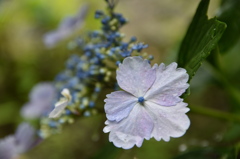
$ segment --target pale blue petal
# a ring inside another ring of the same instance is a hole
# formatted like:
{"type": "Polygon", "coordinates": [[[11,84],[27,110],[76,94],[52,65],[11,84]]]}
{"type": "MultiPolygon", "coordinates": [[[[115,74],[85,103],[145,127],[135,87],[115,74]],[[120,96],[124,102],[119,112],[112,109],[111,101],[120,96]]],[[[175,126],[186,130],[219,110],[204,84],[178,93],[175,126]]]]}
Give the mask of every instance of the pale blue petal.
{"type": "Polygon", "coordinates": [[[119,122],[113,121],[114,122],[108,121],[106,122],[107,126],[104,128],[104,132],[110,132],[109,139],[116,147],[120,147],[125,149],[129,149],[133,147],[135,144],[138,148],[139,147],[141,146],[144,139],[150,139],[152,130],[153,130],[153,122],[150,116],[143,106],[139,104],[137,104],[133,109],[127,118],[124,119],[119,122]]]}
{"type": "Polygon", "coordinates": [[[67,38],[72,34],[78,29],[80,29],[83,25],[84,21],[88,11],[88,5],[83,5],[80,9],[77,15],[72,17],[68,17],[62,20],[62,21],[59,25],[59,27],[55,30],[45,34],[43,38],[43,41],[46,47],[51,48],[52,48],[59,42],[67,38]]]}
{"type": "Polygon", "coordinates": [[[154,127],[150,137],[154,137],[158,141],[162,139],[166,141],[170,141],[170,137],[179,137],[185,134],[186,130],[188,129],[190,125],[190,121],[186,114],[189,110],[189,108],[187,108],[187,104],[183,102],[178,103],[176,106],[168,107],[158,105],[155,103],[148,101],[145,102],[145,107],[147,111],[150,115],[152,119],[154,122],[154,127]]]}
{"type": "Polygon", "coordinates": [[[18,155],[16,151],[15,138],[14,136],[9,136],[1,140],[0,141],[0,159],[11,159],[17,156],[18,155]]]}
{"type": "Polygon", "coordinates": [[[72,32],[74,32],[74,30],[81,27],[81,26],[84,22],[84,20],[87,14],[89,8],[90,7],[86,4],[82,6],[79,10],[78,14],[75,16],[71,17],[67,17],[61,21],[61,23],[59,25],[58,30],[68,30],[72,32]]]}
{"type": "Polygon", "coordinates": [[[42,102],[44,101],[48,103],[53,101],[52,100],[56,97],[56,90],[52,83],[46,82],[44,83],[40,83],[35,86],[34,87],[31,91],[30,96],[30,101],[33,102],[42,102]]]}
{"type": "Polygon", "coordinates": [[[24,118],[31,119],[38,118],[42,116],[42,115],[50,110],[51,110],[51,108],[52,104],[50,103],[40,102],[36,102],[38,103],[28,103],[23,106],[21,110],[21,114],[24,118]]]}
{"type": "Polygon", "coordinates": [[[148,60],[144,60],[140,57],[135,57],[137,56],[133,57],[128,57],[124,59],[122,64],[119,65],[119,70],[117,70],[117,77],[118,85],[124,90],[132,94],[137,97],[143,96],[152,85],[155,80],[156,75],[156,71],[155,68],[151,68],[151,66],[148,62],[148,60]]]}
{"type": "Polygon", "coordinates": [[[44,83],[40,83],[35,86],[32,90],[30,94],[30,101],[22,107],[21,111],[21,115],[25,118],[33,119],[34,118],[38,118],[40,117],[45,113],[50,111],[53,104],[53,103],[56,99],[57,93],[55,88],[52,83],[46,82],[44,83]]]}
{"type": "Polygon", "coordinates": [[[145,99],[163,106],[173,106],[180,102],[182,102],[182,99],[178,96],[182,95],[189,86],[187,82],[189,77],[185,69],[179,68],[177,68],[177,64],[176,63],[172,63],[166,67],[164,66],[166,65],[162,64],[157,68],[156,75],[156,79],[154,83],[147,93],[146,93],[144,97],[145,99]]]}
{"type": "Polygon", "coordinates": [[[19,125],[17,130],[15,134],[16,144],[16,151],[19,153],[24,153],[26,152],[37,144],[39,140],[36,136],[37,135],[35,129],[27,123],[21,123],[23,124],[19,125]]]}
{"type": "Polygon", "coordinates": [[[107,95],[107,97],[104,101],[106,102],[105,106],[104,106],[106,114],[108,120],[112,121],[116,121],[118,122],[129,115],[129,114],[133,108],[137,103],[137,98],[130,94],[126,92],[122,91],[117,91],[107,95]]]}

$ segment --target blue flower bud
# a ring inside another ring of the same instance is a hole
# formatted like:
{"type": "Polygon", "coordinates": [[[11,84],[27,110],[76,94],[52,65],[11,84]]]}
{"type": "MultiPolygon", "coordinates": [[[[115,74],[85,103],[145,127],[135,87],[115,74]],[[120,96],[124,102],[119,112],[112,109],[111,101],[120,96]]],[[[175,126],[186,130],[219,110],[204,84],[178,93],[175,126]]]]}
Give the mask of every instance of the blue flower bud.
{"type": "Polygon", "coordinates": [[[89,102],[89,107],[92,108],[95,106],[95,103],[92,101],[89,102]]]}
{"type": "Polygon", "coordinates": [[[107,17],[101,20],[102,24],[106,25],[106,23],[107,25],[110,19],[111,18],[107,17]]]}
{"type": "Polygon", "coordinates": [[[137,40],[138,39],[134,36],[132,37],[131,38],[129,43],[136,42],[137,40]]]}
{"type": "Polygon", "coordinates": [[[118,67],[121,62],[120,61],[116,61],[116,64],[118,67]]]}
{"type": "Polygon", "coordinates": [[[103,15],[104,15],[102,11],[98,10],[95,12],[95,18],[97,19],[101,17],[103,15]]]}
{"type": "Polygon", "coordinates": [[[124,17],[120,17],[119,20],[119,21],[122,25],[126,23],[127,21],[124,17]]]}
{"type": "Polygon", "coordinates": [[[139,43],[132,46],[133,51],[134,50],[137,50],[139,52],[143,49],[148,47],[148,45],[147,44],[139,43]]]}

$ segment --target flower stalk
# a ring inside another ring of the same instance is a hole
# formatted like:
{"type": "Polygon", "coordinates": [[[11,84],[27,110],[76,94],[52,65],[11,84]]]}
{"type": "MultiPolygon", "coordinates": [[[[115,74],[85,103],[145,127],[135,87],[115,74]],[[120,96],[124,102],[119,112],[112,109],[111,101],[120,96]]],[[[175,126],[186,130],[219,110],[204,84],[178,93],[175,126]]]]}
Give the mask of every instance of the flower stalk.
{"type": "Polygon", "coordinates": [[[240,124],[240,115],[233,114],[228,112],[225,112],[209,108],[200,106],[195,106],[191,105],[189,106],[190,108],[190,112],[198,114],[207,116],[215,118],[222,120],[233,122],[239,122],[240,124]]]}

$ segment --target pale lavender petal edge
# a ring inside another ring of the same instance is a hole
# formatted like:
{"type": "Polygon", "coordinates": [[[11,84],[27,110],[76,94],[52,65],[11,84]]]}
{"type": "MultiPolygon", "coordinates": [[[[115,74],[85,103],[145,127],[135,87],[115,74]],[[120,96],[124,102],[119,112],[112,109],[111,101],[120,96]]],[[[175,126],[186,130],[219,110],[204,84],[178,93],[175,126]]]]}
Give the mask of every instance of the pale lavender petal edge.
{"type": "Polygon", "coordinates": [[[113,143],[116,147],[120,147],[124,149],[129,149],[133,147],[135,144],[138,148],[139,147],[141,146],[144,139],[150,139],[152,130],[153,130],[153,122],[150,116],[143,106],[139,104],[134,107],[134,108],[131,112],[128,117],[119,122],[113,121],[115,122],[109,121],[105,122],[106,126],[103,131],[106,132],[104,133],[110,132],[109,137],[109,141],[113,143]]]}
{"type": "Polygon", "coordinates": [[[169,107],[161,106],[151,102],[147,101],[146,104],[146,108],[148,112],[151,116],[153,121],[154,121],[154,128],[151,134],[151,137],[153,137],[158,141],[162,139],[165,141],[169,141],[171,136],[172,137],[179,137],[185,134],[186,130],[188,129],[190,125],[190,121],[187,115],[185,114],[190,110],[187,106],[187,103],[181,102],[179,103],[175,106],[169,107]]]}
{"type": "Polygon", "coordinates": [[[122,64],[119,65],[119,69],[117,71],[117,81],[119,86],[124,90],[132,94],[137,97],[143,96],[152,85],[155,80],[156,74],[155,66],[153,69],[151,66],[148,61],[149,60],[145,60],[138,56],[133,56],[135,57],[128,57],[123,60],[122,64]]]}
{"type": "Polygon", "coordinates": [[[177,63],[174,62],[167,66],[167,67],[163,64],[162,64],[157,68],[156,75],[156,79],[152,86],[149,90],[145,95],[145,99],[156,103],[163,106],[173,106],[180,102],[182,102],[182,99],[178,96],[181,96],[189,86],[187,82],[189,77],[185,69],[181,68],[177,68],[177,63]]]}

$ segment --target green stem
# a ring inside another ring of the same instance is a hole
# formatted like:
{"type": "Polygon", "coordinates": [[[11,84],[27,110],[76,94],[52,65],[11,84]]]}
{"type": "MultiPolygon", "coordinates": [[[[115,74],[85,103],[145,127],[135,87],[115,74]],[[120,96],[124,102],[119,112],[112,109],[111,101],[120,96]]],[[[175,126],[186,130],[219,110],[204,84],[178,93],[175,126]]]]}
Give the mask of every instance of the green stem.
{"type": "Polygon", "coordinates": [[[198,106],[192,106],[191,104],[190,109],[191,112],[203,115],[215,118],[222,120],[234,122],[239,122],[240,124],[240,115],[237,115],[226,112],[216,110],[209,108],[198,106]]]}
{"type": "Polygon", "coordinates": [[[223,86],[228,93],[238,104],[239,106],[240,104],[240,90],[233,86],[229,80],[225,77],[223,73],[209,64],[207,64],[209,69],[210,69],[211,72],[217,80],[221,83],[222,83],[223,86]]]}

